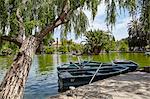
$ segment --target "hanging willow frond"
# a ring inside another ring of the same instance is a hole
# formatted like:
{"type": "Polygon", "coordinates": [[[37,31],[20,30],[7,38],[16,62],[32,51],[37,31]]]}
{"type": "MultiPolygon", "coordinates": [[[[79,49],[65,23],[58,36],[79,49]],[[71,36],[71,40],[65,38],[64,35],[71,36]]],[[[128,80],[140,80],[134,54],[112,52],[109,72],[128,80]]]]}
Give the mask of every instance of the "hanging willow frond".
{"type": "Polygon", "coordinates": [[[0,16],[0,24],[1,30],[8,26],[10,26],[10,31],[9,35],[14,35],[14,36],[18,34],[19,27],[17,21],[16,15],[16,11],[18,7],[21,9],[21,13],[20,13],[23,19],[24,24],[26,32],[26,35],[31,35],[32,33],[33,28],[38,27],[39,27],[39,31],[41,30],[50,24],[52,24],[55,19],[58,18],[62,11],[64,6],[68,6],[70,8],[71,12],[71,14],[69,11],[69,15],[64,19],[70,20],[68,22],[64,22],[64,25],[62,25],[62,29],[60,30],[66,34],[73,31],[76,35],[79,35],[85,32],[88,25],[88,20],[83,10],[86,9],[88,9],[92,14],[93,21],[95,17],[98,9],[98,5],[100,5],[103,1],[106,6],[106,10],[107,14],[106,17],[106,21],[108,25],[115,25],[117,13],[118,6],[119,8],[128,9],[129,11],[133,11],[135,7],[136,1],[137,0],[0,0],[0,7],[1,7],[0,11],[2,12],[0,16]]]}

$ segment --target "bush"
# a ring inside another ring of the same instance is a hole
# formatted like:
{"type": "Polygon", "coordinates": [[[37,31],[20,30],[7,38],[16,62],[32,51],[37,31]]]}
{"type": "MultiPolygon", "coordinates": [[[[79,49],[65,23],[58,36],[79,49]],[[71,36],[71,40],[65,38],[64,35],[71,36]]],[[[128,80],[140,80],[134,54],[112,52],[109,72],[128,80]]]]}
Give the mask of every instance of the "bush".
{"type": "Polygon", "coordinates": [[[68,50],[67,46],[63,46],[63,45],[59,47],[58,51],[64,54],[68,52],[68,50]]]}
{"type": "Polygon", "coordinates": [[[128,46],[125,42],[121,42],[119,49],[121,51],[128,51],[128,46]]]}
{"type": "Polygon", "coordinates": [[[52,47],[47,47],[49,46],[45,47],[45,53],[48,54],[53,54],[55,51],[56,50],[52,47]]]}
{"type": "Polygon", "coordinates": [[[0,54],[4,56],[11,55],[13,51],[12,49],[8,48],[3,48],[2,50],[1,48],[0,54]]]}

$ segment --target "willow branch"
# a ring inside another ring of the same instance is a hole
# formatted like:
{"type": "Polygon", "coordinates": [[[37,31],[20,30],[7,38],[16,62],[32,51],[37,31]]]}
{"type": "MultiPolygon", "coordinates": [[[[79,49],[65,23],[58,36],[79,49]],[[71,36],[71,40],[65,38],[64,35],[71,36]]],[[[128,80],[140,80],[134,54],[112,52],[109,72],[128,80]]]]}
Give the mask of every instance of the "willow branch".
{"type": "Polygon", "coordinates": [[[16,14],[19,26],[19,31],[18,40],[19,38],[20,42],[24,42],[23,41],[25,38],[25,27],[24,26],[22,16],[21,18],[19,11],[20,13],[20,9],[18,7],[16,13],[16,14]]]}
{"type": "Polygon", "coordinates": [[[61,13],[57,19],[52,22],[52,24],[48,25],[45,29],[41,30],[41,31],[36,37],[40,39],[38,40],[42,40],[48,33],[52,31],[57,27],[60,25],[65,23],[69,21],[67,21],[67,15],[68,17],[71,11],[71,8],[70,10],[68,4],[67,6],[68,0],[65,0],[63,9],[61,13]]]}
{"type": "Polygon", "coordinates": [[[20,47],[22,43],[23,42],[18,42],[20,41],[16,39],[18,38],[16,38],[8,36],[1,36],[1,40],[3,40],[15,43],[17,45],[20,47]]]}

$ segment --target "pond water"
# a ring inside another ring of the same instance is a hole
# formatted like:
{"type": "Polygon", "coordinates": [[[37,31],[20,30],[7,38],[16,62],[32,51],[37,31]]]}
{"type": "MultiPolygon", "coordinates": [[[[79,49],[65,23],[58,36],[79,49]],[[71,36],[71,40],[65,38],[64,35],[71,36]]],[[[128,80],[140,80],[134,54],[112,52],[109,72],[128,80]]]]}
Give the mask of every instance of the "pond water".
{"type": "MultiPolygon", "coordinates": [[[[64,63],[69,62],[69,60],[76,61],[77,61],[77,57],[69,57],[69,55],[65,55],[65,54],[62,55],[58,54],[55,54],[51,55],[36,55],[34,58],[30,72],[28,78],[25,89],[24,95],[24,99],[44,99],[49,96],[58,94],[57,75],[57,71],[56,67],[64,63]]],[[[89,58],[95,61],[108,62],[110,62],[115,59],[122,59],[131,60],[137,62],[141,67],[144,66],[150,66],[150,56],[146,56],[142,53],[112,53],[108,54],[104,53],[103,54],[91,56],[91,57],[85,55],[83,56],[82,57],[83,60],[88,60],[89,58]]],[[[6,57],[0,57],[0,82],[1,82],[7,70],[10,66],[12,62],[13,58],[14,57],[8,56],[6,57]]]]}

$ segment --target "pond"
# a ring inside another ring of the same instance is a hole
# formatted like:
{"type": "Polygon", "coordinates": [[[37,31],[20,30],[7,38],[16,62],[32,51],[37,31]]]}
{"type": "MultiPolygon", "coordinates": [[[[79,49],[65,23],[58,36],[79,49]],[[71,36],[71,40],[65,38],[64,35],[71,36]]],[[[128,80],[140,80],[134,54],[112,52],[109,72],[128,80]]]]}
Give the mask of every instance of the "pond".
{"type": "MultiPolygon", "coordinates": [[[[69,60],[76,61],[77,61],[77,56],[69,57],[69,55],[64,54],[62,55],[58,54],[54,54],[52,55],[36,55],[34,58],[30,72],[28,78],[25,89],[24,95],[24,99],[44,99],[49,96],[58,94],[57,75],[57,71],[56,67],[64,63],[69,62],[69,60]]],[[[103,53],[99,55],[95,55],[90,57],[86,55],[82,56],[83,61],[84,60],[88,60],[89,58],[95,61],[107,62],[111,62],[113,60],[118,59],[122,59],[131,60],[136,62],[141,66],[139,67],[146,66],[150,66],[150,56],[145,56],[144,53],[111,53],[109,54],[103,53]]],[[[6,57],[0,57],[0,82],[1,82],[7,70],[12,62],[13,58],[14,57],[8,56],[6,57]]]]}

